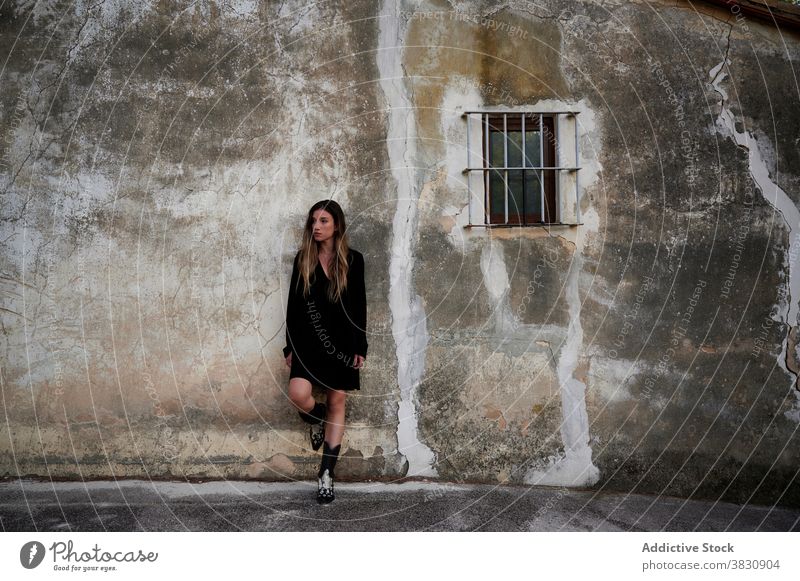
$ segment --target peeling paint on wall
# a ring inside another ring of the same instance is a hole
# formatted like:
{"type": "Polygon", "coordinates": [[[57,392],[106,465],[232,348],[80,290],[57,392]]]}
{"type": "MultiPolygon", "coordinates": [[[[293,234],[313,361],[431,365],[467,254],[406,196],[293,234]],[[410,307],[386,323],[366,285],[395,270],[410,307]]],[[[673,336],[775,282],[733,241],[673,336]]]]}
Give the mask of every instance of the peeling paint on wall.
{"type": "MultiPolygon", "coordinates": [[[[550,465],[545,469],[532,469],[525,475],[525,482],[530,484],[567,485],[577,486],[594,484],[599,479],[600,471],[592,462],[592,451],[589,445],[589,426],[586,408],[586,385],[574,376],[583,347],[583,331],[580,319],[582,306],[579,291],[579,277],[583,264],[582,253],[585,241],[585,229],[580,229],[577,234],[575,248],[569,271],[566,292],[570,318],[566,340],[560,351],[557,367],[558,377],[561,391],[563,420],[561,430],[564,452],[562,457],[550,459],[550,465]]],[[[595,209],[591,208],[585,214],[585,222],[587,229],[597,231],[598,217],[595,209]]]]}
{"type": "Polygon", "coordinates": [[[513,332],[516,328],[514,315],[510,309],[508,294],[510,286],[502,245],[496,240],[490,238],[484,246],[481,256],[481,270],[483,274],[483,282],[493,302],[493,316],[495,320],[495,331],[499,337],[513,332]]]}
{"type": "Polygon", "coordinates": [[[795,400],[793,409],[784,413],[787,418],[800,423],[800,392],[797,388],[797,374],[788,368],[787,357],[790,347],[790,337],[798,322],[798,306],[800,302],[800,269],[797,268],[796,259],[800,250],[800,211],[784,190],[775,182],[770,179],[768,168],[755,137],[747,130],[737,131],[734,117],[728,105],[728,93],[720,86],[728,74],[723,70],[731,63],[726,59],[713,67],[709,73],[712,88],[721,96],[720,111],[716,121],[716,126],[719,133],[732,139],[740,147],[745,149],[748,153],[749,170],[753,180],[760,190],[764,198],[781,216],[788,231],[788,239],[789,245],[785,262],[788,272],[788,290],[785,311],[784,322],[787,326],[787,331],[777,363],[791,379],[790,383],[795,400]]]}
{"type": "Polygon", "coordinates": [[[401,397],[398,413],[398,449],[409,461],[407,476],[436,476],[434,453],[419,440],[415,393],[424,372],[426,347],[428,342],[425,313],[421,298],[413,290],[413,265],[412,241],[417,230],[417,208],[420,185],[416,177],[416,121],[413,102],[409,97],[402,65],[403,52],[404,22],[400,14],[401,2],[387,1],[382,5],[377,61],[389,113],[387,143],[392,175],[397,185],[397,202],[392,229],[389,301],[392,314],[392,333],[395,341],[398,364],[398,380],[401,397]]]}

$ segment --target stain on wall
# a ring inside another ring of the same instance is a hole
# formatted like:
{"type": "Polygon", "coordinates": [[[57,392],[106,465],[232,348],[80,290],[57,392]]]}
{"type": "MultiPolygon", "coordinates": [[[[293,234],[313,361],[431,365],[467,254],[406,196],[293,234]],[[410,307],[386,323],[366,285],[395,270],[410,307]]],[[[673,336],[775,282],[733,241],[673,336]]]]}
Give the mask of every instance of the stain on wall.
{"type": "Polygon", "coordinates": [[[366,255],[370,352],[360,392],[349,397],[340,475],[343,479],[437,478],[458,481],[561,485],[796,506],[800,397],[797,387],[798,184],[796,91],[791,72],[798,62],[800,36],[699,3],[538,2],[386,2],[323,3],[20,3],[0,7],[0,51],[7,56],[0,95],[2,399],[5,423],[0,433],[0,474],[80,479],[113,477],[301,479],[313,477],[318,461],[285,394],[289,374],[282,359],[286,286],[306,211],[316,200],[333,197],[346,209],[352,245],[366,255]],[[464,110],[577,111],[581,225],[492,229],[469,225],[464,110]]]}

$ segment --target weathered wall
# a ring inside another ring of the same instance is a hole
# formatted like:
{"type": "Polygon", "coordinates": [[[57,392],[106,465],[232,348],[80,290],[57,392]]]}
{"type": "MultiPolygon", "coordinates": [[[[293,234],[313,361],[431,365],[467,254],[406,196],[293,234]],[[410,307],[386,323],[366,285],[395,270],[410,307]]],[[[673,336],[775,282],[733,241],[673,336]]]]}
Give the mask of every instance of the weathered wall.
{"type": "Polygon", "coordinates": [[[2,403],[7,424],[0,433],[0,474],[76,478],[103,477],[309,478],[318,462],[284,393],[288,374],[281,357],[285,287],[306,209],[316,200],[334,196],[348,213],[352,244],[367,258],[370,352],[361,392],[349,398],[341,478],[437,477],[447,479],[595,487],[754,502],[799,504],[797,437],[800,403],[794,383],[798,274],[800,183],[798,89],[794,79],[799,37],[703,4],[614,2],[404,3],[366,1],[334,3],[175,3],[21,4],[0,9],[2,154],[2,403]],[[468,229],[463,110],[490,107],[579,110],[582,226],[521,229],[468,229]]]}

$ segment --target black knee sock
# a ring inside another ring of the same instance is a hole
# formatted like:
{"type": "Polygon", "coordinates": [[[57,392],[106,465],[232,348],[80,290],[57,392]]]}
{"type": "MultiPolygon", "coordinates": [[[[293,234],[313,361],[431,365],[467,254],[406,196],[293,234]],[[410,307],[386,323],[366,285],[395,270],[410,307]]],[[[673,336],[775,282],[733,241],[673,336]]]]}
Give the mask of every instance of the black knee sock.
{"type": "Polygon", "coordinates": [[[325,404],[315,402],[314,408],[310,412],[299,411],[299,415],[304,422],[311,424],[318,424],[325,420],[326,410],[325,404]]]}
{"type": "Polygon", "coordinates": [[[321,477],[325,469],[328,469],[331,477],[334,477],[334,470],[340,450],[340,445],[331,448],[326,440],[323,447],[323,455],[318,475],[318,477],[321,477]]]}

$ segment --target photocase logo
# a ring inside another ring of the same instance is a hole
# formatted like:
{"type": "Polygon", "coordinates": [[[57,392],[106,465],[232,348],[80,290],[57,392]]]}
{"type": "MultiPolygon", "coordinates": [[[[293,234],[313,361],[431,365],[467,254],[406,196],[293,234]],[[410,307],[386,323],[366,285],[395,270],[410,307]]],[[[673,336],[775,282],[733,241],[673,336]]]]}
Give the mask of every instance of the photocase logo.
{"type": "Polygon", "coordinates": [[[41,563],[45,555],[45,548],[43,544],[36,541],[31,541],[23,545],[20,552],[20,561],[23,567],[27,569],[34,569],[41,563]]]}

